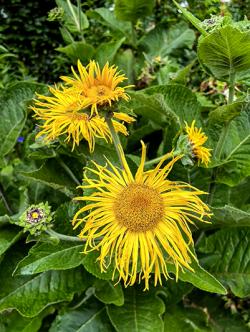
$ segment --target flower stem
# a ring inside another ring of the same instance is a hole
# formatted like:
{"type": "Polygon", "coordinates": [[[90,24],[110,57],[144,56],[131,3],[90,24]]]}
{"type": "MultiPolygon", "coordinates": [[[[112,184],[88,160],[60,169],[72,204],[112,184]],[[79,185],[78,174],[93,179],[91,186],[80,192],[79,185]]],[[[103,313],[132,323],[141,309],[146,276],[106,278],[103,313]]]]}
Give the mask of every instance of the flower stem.
{"type": "Polygon", "coordinates": [[[122,148],[119,137],[116,131],[115,130],[112,120],[112,112],[108,112],[105,118],[105,120],[109,128],[113,141],[115,147],[120,163],[122,169],[124,168],[123,166],[122,157],[121,153],[120,148],[122,148]]]}
{"type": "Polygon", "coordinates": [[[12,215],[13,213],[13,212],[5,196],[4,190],[2,185],[0,183],[0,199],[2,199],[4,205],[9,214],[12,215]]]}
{"type": "MultiPolygon", "coordinates": [[[[161,161],[162,160],[163,156],[161,156],[154,159],[150,160],[146,162],[145,163],[145,167],[148,166],[150,166],[155,164],[161,161]]],[[[178,151],[174,151],[173,154],[172,153],[169,157],[169,159],[178,155],[179,154],[181,153],[178,151]]]]}
{"type": "Polygon", "coordinates": [[[45,232],[48,234],[61,240],[72,242],[85,242],[86,240],[78,238],[79,237],[65,235],[60,233],[58,233],[55,231],[51,229],[49,229],[45,232]]]}

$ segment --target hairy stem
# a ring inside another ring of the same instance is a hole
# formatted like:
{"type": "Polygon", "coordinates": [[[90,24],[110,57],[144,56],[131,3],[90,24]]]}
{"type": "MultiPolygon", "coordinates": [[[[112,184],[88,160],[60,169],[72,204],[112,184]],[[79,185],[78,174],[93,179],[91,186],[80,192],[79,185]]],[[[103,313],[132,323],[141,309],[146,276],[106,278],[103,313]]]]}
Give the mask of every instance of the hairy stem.
{"type": "Polygon", "coordinates": [[[86,240],[78,238],[79,237],[74,236],[70,236],[59,233],[58,233],[55,231],[51,229],[50,229],[46,231],[46,233],[61,240],[72,242],[86,242],[86,240]]]}
{"type": "Polygon", "coordinates": [[[110,112],[108,112],[105,118],[105,120],[109,128],[112,138],[117,154],[119,159],[122,170],[124,168],[123,166],[122,157],[121,153],[120,148],[122,148],[119,137],[116,131],[115,130],[112,120],[112,113],[110,112]]]}
{"type": "MultiPolygon", "coordinates": [[[[145,161],[145,166],[151,166],[158,163],[162,160],[163,156],[161,156],[156,158],[155,158],[146,162],[145,161]]],[[[174,157],[180,154],[180,152],[178,151],[174,151],[173,154],[172,153],[169,157],[170,160],[173,156],[174,157]]]]}

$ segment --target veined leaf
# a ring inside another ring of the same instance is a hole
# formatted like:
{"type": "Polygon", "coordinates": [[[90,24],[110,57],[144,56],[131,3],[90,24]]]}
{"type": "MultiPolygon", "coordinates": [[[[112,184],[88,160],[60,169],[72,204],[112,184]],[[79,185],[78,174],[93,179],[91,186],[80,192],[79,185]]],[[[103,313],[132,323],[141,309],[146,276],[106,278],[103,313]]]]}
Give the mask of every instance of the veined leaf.
{"type": "Polygon", "coordinates": [[[72,245],[72,243],[64,242],[60,242],[57,246],[50,243],[38,243],[30,249],[29,254],[22,260],[20,262],[15,269],[14,274],[18,274],[25,275],[34,274],[51,270],[65,270],[73,268],[78,266],[83,263],[84,255],[80,252],[84,249],[82,244],[72,245]]]}
{"type": "Polygon", "coordinates": [[[81,41],[77,41],[79,42],[74,42],[66,46],[62,47],[58,47],[56,50],[62,53],[67,55],[72,61],[76,63],[78,59],[82,61],[84,63],[89,61],[93,56],[95,51],[93,47],[91,45],[81,41]]]}
{"type": "Polygon", "coordinates": [[[34,96],[36,91],[42,92],[46,86],[36,83],[20,82],[15,84],[6,90],[3,91],[0,97],[1,108],[0,111],[1,120],[0,127],[0,139],[1,143],[0,150],[0,160],[7,154],[10,152],[15,145],[20,134],[24,126],[26,119],[26,109],[25,102],[32,100],[34,96]]]}
{"type": "Polygon", "coordinates": [[[0,229],[0,256],[13,244],[19,239],[22,233],[19,227],[11,226],[9,227],[5,227],[0,229]]]}
{"type": "Polygon", "coordinates": [[[250,63],[250,32],[242,32],[238,29],[229,25],[228,25],[216,30],[205,37],[200,38],[198,46],[198,57],[201,63],[207,70],[211,74],[218,79],[224,81],[229,81],[231,76],[235,76],[236,80],[240,80],[245,74],[249,75],[250,63]]]}
{"type": "Polygon", "coordinates": [[[197,120],[196,125],[200,125],[200,116],[201,106],[197,99],[196,95],[189,89],[179,84],[169,84],[165,85],[160,85],[151,87],[144,90],[146,94],[151,96],[155,94],[159,94],[164,97],[165,107],[177,116],[182,124],[186,121],[190,125],[193,120],[197,120]]]}
{"type": "Polygon", "coordinates": [[[204,239],[200,244],[198,248],[199,251],[208,255],[208,256],[203,259],[205,265],[222,283],[231,288],[232,292],[239,297],[245,297],[250,295],[250,228],[242,228],[240,229],[223,229],[204,239]]]}
{"type": "Polygon", "coordinates": [[[2,310],[14,308],[22,315],[28,317],[33,317],[40,313],[44,308],[54,303],[58,303],[64,301],[71,301],[73,297],[74,293],[83,291],[88,286],[88,282],[85,277],[82,269],[72,269],[74,270],[58,271],[50,271],[42,273],[18,287],[14,287],[11,292],[0,300],[0,311],[2,310]]]}
{"type": "Polygon", "coordinates": [[[244,107],[245,103],[241,101],[239,102],[235,102],[231,104],[221,106],[213,110],[209,113],[209,121],[211,122],[218,123],[222,123],[230,121],[240,114],[244,107]]]}
{"type": "Polygon", "coordinates": [[[129,287],[124,292],[125,301],[123,306],[119,307],[112,305],[108,305],[107,308],[108,314],[113,325],[118,332],[125,332],[129,331],[138,332],[153,332],[151,331],[163,332],[163,322],[161,316],[165,310],[163,301],[158,297],[154,294],[148,293],[150,292],[136,291],[135,287],[129,287]]]}
{"type": "Polygon", "coordinates": [[[181,22],[171,27],[167,30],[158,27],[152,30],[147,34],[140,40],[140,44],[145,45],[147,49],[146,52],[148,56],[153,57],[159,56],[163,58],[172,53],[175,49],[187,47],[187,48],[191,48],[195,40],[195,34],[193,30],[189,29],[188,25],[184,22],[181,22]]]}
{"type": "Polygon", "coordinates": [[[97,299],[106,304],[114,304],[118,306],[122,306],[124,303],[124,298],[123,291],[120,283],[115,285],[112,282],[103,280],[97,279],[94,284],[95,291],[95,295],[97,299]]]}
{"type": "Polygon", "coordinates": [[[70,311],[63,314],[57,316],[50,329],[49,328],[49,332],[109,332],[113,331],[111,324],[107,318],[106,308],[95,303],[95,305],[87,306],[89,307],[84,307],[79,310],[70,311]]]}
{"type": "Polygon", "coordinates": [[[96,51],[95,56],[96,61],[98,62],[101,67],[105,65],[107,63],[105,62],[113,63],[114,58],[118,50],[121,46],[124,41],[125,41],[125,37],[124,37],[119,40],[114,42],[114,41],[107,43],[100,44],[96,51]]]}
{"type": "Polygon", "coordinates": [[[136,22],[137,19],[147,16],[151,14],[154,6],[155,1],[153,0],[149,0],[145,1],[143,0],[115,0],[115,13],[116,17],[120,20],[127,21],[136,22]]]}

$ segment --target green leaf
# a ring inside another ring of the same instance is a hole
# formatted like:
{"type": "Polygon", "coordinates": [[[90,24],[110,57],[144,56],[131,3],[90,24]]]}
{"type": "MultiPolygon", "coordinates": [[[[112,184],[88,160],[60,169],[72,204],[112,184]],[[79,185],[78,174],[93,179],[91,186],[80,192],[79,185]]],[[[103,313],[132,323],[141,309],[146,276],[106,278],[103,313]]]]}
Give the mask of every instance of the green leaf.
{"type": "Polygon", "coordinates": [[[209,120],[210,122],[219,123],[223,123],[228,122],[232,120],[239,115],[244,108],[245,104],[244,102],[239,101],[231,104],[227,105],[220,106],[214,110],[213,109],[210,113],[209,111],[209,120]]]}
{"type": "Polygon", "coordinates": [[[14,274],[18,274],[25,275],[34,274],[51,270],[65,270],[73,268],[78,266],[82,264],[84,256],[81,252],[83,249],[83,245],[74,245],[68,242],[60,242],[57,246],[50,243],[38,243],[30,249],[29,254],[22,260],[20,262],[15,269],[14,274]]]}
{"type": "Polygon", "coordinates": [[[224,81],[229,81],[231,77],[235,75],[236,80],[240,80],[245,74],[249,75],[250,63],[250,32],[243,32],[229,25],[228,25],[213,32],[207,36],[200,38],[198,45],[198,57],[201,63],[207,70],[209,74],[211,74],[218,79],[224,81]]]}
{"type": "Polygon", "coordinates": [[[246,226],[250,227],[250,213],[239,209],[229,205],[225,205],[224,207],[220,207],[212,208],[212,212],[213,214],[212,219],[212,223],[208,226],[215,227],[223,226],[230,227],[237,227],[246,226]]]}
{"type": "Polygon", "coordinates": [[[91,45],[81,41],[77,42],[74,42],[64,47],[58,47],[56,50],[64,54],[69,57],[72,61],[76,63],[78,59],[82,62],[85,63],[87,62],[93,57],[94,53],[94,49],[91,45]]]}
{"type": "Polygon", "coordinates": [[[222,283],[229,287],[234,294],[239,297],[245,297],[250,295],[250,228],[242,228],[240,229],[231,229],[221,230],[203,240],[197,250],[208,255],[202,260],[205,265],[222,283]]]}
{"type": "Polygon", "coordinates": [[[193,307],[183,308],[173,306],[169,308],[166,313],[164,317],[164,332],[179,332],[183,331],[188,332],[213,332],[211,326],[208,326],[208,316],[206,312],[200,308],[191,308],[193,307]]]}
{"type": "Polygon", "coordinates": [[[0,98],[1,107],[0,112],[1,121],[0,126],[0,139],[1,143],[0,150],[0,160],[13,149],[22,130],[24,126],[26,119],[26,108],[25,102],[30,101],[34,96],[36,91],[43,92],[45,86],[37,83],[20,82],[13,85],[7,89],[2,91],[0,98]]]}
{"type": "Polygon", "coordinates": [[[97,304],[86,307],[81,308],[81,310],[76,310],[67,312],[63,314],[57,316],[50,329],[49,328],[49,332],[109,332],[114,331],[108,319],[107,318],[107,314],[105,308],[101,306],[97,304]]]}
{"type": "Polygon", "coordinates": [[[219,170],[217,178],[218,182],[226,184],[230,186],[234,186],[240,182],[246,177],[250,175],[250,160],[249,156],[250,152],[250,113],[247,109],[246,111],[242,111],[240,115],[230,123],[228,131],[224,141],[227,142],[223,145],[221,163],[226,165],[219,170]]]}
{"type": "Polygon", "coordinates": [[[176,304],[182,300],[186,295],[190,293],[193,289],[194,288],[192,284],[178,280],[178,282],[177,282],[173,279],[169,279],[165,281],[163,285],[158,285],[158,286],[154,288],[157,294],[165,297],[164,302],[167,307],[166,311],[170,307],[176,304]]]}
{"type": "Polygon", "coordinates": [[[115,13],[116,17],[120,20],[127,21],[135,22],[140,18],[146,17],[152,13],[155,2],[154,0],[146,0],[148,1],[140,0],[115,0],[115,13]]]}
{"type": "Polygon", "coordinates": [[[100,280],[100,279],[95,281],[94,285],[95,291],[95,295],[97,299],[106,304],[114,304],[118,306],[122,306],[124,303],[124,297],[122,288],[120,284],[114,285],[110,281],[100,280]]]}
{"type": "Polygon", "coordinates": [[[98,8],[94,10],[89,12],[88,15],[111,29],[115,32],[120,36],[124,36],[124,35],[130,38],[131,30],[131,28],[129,22],[122,22],[118,20],[115,16],[113,12],[106,8],[98,8]]]}
{"type": "Polygon", "coordinates": [[[123,306],[119,307],[112,305],[108,305],[107,308],[108,314],[111,321],[117,332],[123,332],[132,331],[139,332],[150,332],[155,331],[159,332],[163,331],[163,322],[161,316],[165,309],[163,301],[158,297],[156,295],[149,292],[138,291],[133,287],[128,287],[124,292],[125,301],[123,306]]]}
{"type": "Polygon", "coordinates": [[[106,272],[101,272],[100,265],[97,259],[99,256],[99,252],[95,251],[92,251],[90,252],[84,256],[83,264],[86,270],[90,273],[96,277],[100,279],[106,280],[110,280],[112,279],[113,271],[112,266],[109,267],[106,272]]]}
{"type": "Polygon", "coordinates": [[[134,64],[135,58],[134,60],[134,55],[131,49],[125,49],[127,50],[123,50],[122,53],[117,53],[115,57],[114,62],[123,73],[125,73],[125,74],[128,79],[129,80],[125,82],[129,82],[129,84],[133,83],[134,81],[134,64]]]}
{"type": "Polygon", "coordinates": [[[105,62],[113,63],[114,58],[118,50],[121,46],[124,41],[125,41],[125,37],[123,37],[123,38],[119,40],[114,42],[104,43],[100,44],[97,49],[95,54],[95,58],[101,67],[105,65],[107,63],[105,62]]]}
{"type": "Polygon", "coordinates": [[[166,125],[171,119],[176,118],[175,116],[167,106],[162,95],[156,92],[153,96],[149,96],[144,93],[140,92],[130,92],[131,99],[130,103],[127,103],[125,107],[127,108],[131,108],[135,114],[141,115],[149,120],[162,127],[166,125]]]}
{"type": "MultiPolygon", "coordinates": [[[[208,292],[223,294],[227,293],[226,289],[223,286],[214,276],[209,273],[198,264],[197,262],[193,261],[191,265],[192,269],[193,267],[194,272],[190,271],[185,268],[184,269],[183,271],[179,270],[179,279],[183,281],[191,283],[191,284],[200,289],[204,290],[208,292]]],[[[170,264],[169,263],[168,268],[169,272],[171,272],[175,273],[175,269],[174,265],[170,264]]]]}
{"type": "Polygon", "coordinates": [[[20,315],[16,312],[15,311],[7,312],[7,311],[2,314],[0,314],[0,331],[3,332],[35,332],[39,331],[40,327],[41,327],[43,318],[49,314],[50,313],[47,309],[34,318],[30,318],[24,317],[20,315]]]}
{"type": "Polygon", "coordinates": [[[72,269],[74,270],[58,271],[50,271],[40,274],[16,288],[16,287],[7,295],[0,300],[0,311],[13,308],[17,310],[22,315],[28,317],[33,317],[40,313],[44,308],[54,303],[58,303],[64,301],[72,301],[74,293],[83,291],[88,285],[87,277],[85,277],[82,269],[72,269]]]}
{"type": "Polygon", "coordinates": [[[167,108],[178,117],[181,123],[184,124],[185,120],[189,125],[193,120],[197,120],[197,126],[200,122],[200,116],[201,106],[197,99],[196,95],[189,89],[181,85],[177,84],[168,84],[166,85],[160,85],[153,87],[148,88],[143,91],[147,94],[151,96],[155,94],[160,94],[163,96],[165,104],[165,108],[167,108]]]}
{"type": "Polygon", "coordinates": [[[183,47],[191,48],[195,40],[195,35],[193,30],[189,29],[187,24],[184,22],[180,22],[166,30],[160,27],[158,27],[152,30],[147,34],[140,40],[140,44],[146,46],[146,54],[152,58],[158,56],[164,58],[175,50],[179,48],[185,48],[183,47]]]}
{"type": "Polygon", "coordinates": [[[13,226],[9,226],[0,229],[0,256],[19,239],[22,233],[21,231],[20,233],[20,228],[18,227],[13,226]]]}
{"type": "Polygon", "coordinates": [[[71,190],[74,186],[70,178],[66,175],[64,170],[62,170],[60,166],[53,160],[47,160],[39,169],[29,172],[20,172],[21,175],[32,180],[46,185],[53,188],[53,189],[61,191],[61,192],[70,197],[72,197],[73,196],[71,190]]]}
{"type": "Polygon", "coordinates": [[[79,13],[78,8],[74,5],[72,4],[70,0],[56,0],[56,3],[58,7],[63,8],[64,12],[63,17],[64,23],[66,27],[70,32],[75,33],[80,32],[85,29],[89,28],[89,23],[87,18],[85,14],[81,11],[80,12],[80,21],[79,18],[79,13]]]}

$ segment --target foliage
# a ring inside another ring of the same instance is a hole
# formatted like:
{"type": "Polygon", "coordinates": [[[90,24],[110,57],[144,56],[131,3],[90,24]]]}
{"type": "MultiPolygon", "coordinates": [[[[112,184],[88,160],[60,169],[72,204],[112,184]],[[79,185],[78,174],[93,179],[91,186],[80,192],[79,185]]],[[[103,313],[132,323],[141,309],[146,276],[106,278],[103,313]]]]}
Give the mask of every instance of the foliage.
{"type": "Polygon", "coordinates": [[[228,5],[217,0],[180,2],[179,9],[170,1],[122,1],[85,1],[61,0],[27,3],[21,0],[13,0],[3,5],[0,15],[4,18],[1,29],[0,64],[0,95],[1,105],[0,142],[0,332],[39,332],[110,331],[161,332],[195,331],[218,332],[223,331],[244,332],[249,330],[250,322],[249,308],[250,286],[250,193],[250,120],[249,116],[250,56],[250,23],[245,17],[249,5],[243,1],[233,1],[228,5]],[[124,287],[122,282],[114,283],[112,264],[104,273],[100,268],[97,250],[83,255],[83,241],[77,237],[78,233],[71,225],[72,219],[83,203],[72,198],[91,193],[92,187],[83,192],[79,186],[82,181],[84,166],[92,167],[91,160],[104,165],[107,158],[119,168],[119,160],[113,145],[97,137],[94,153],[89,152],[87,142],[83,140],[74,150],[60,137],[46,144],[42,137],[36,138],[39,129],[30,107],[37,94],[48,94],[47,84],[58,83],[60,75],[70,75],[70,65],[75,67],[79,58],[85,66],[93,58],[103,67],[107,61],[118,66],[128,79],[125,85],[133,85],[129,91],[130,101],[118,101],[116,111],[135,116],[137,121],[128,125],[129,136],[120,137],[129,166],[134,172],[140,164],[141,139],[148,147],[146,169],[150,171],[163,155],[181,145],[179,137],[186,137],[185,126],[194,120],[198,128],[202,128],[208,138],[205,145],[212,150],[212,158],[207,167],[198,164],[194,157],[190,166],[179,161],[173,168],[169,179],[184,181],[208,193],[201,198],[210,206],[212,213],[210,223],[197,223],[193,230],[195,260],[191,263],[194,272],[187,269],[180,270],[177,282],[175,266],[167,261],[171,279],[155,286],[151,276],[149,291],[144,291],[141,285],[124,287]],[[37,234],[27,234],[20,223],[28,208],[44,203],[51,205],[52,226],[37,234]]]}

